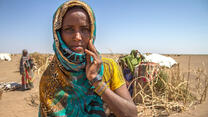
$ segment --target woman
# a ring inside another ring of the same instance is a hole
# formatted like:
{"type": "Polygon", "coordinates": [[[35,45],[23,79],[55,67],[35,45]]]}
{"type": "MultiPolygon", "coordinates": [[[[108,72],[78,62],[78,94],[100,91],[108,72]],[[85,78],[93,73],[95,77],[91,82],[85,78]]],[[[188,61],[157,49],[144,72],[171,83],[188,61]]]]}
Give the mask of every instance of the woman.
{"type": "Polygon", "coordinates": [[[125,84],[125,82],[117,64],[113,60],[105,58],[101,58],[99,54],[93,44],[95,40],[95,34],[96,32],[94,15],[91,8],[86,4],[80,1],[76,0],[66,2],[58,8],[54,16],[53,23],[54,44],[53,47],[55,52],[55,56],[43,75],[40,82],[40,109],[39,116],[44,117],[49,116],[86,117],[90,116],[95,117],[106,116],[103,107],[103,101],[107,103],[116,116],[127,116],[129,117],[137,115],[136,107],[132,101],[125,84]]]}
{"type": "Polygon", "coordinates": [[[33,76],[33,68],[34,64],[32,60],[28,55],[28,52],[25,48],[22,52],[22,56],[20,62],[20,73],[22,76],[22,89],[25,90],[33,88],[33,84],[32,80],[33,76]]]}

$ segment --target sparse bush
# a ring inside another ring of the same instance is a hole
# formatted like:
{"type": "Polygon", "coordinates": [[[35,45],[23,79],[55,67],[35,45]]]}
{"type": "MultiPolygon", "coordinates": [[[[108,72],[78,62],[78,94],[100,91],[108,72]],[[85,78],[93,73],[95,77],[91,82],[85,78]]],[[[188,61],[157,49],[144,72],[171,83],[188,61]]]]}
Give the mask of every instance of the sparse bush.
{"type": "Polygon", "coordinates": [[[156,79],[154,79],[155,85],[155,90],[157,90],[159,92],[163,92],[165,89],[166,88],[164,82],[167,82],[168,78],[168,74],[163,70],[161,69],[160,68],[159,73],[156,79]]]}
{"type": "Polygon", "coordinates": [[[49,55],[47,54],[41,54],[37,52],[33,52],[35,53],[31,53],[30,56],[34,61],[35,65],[36,63],[37,68],[39,68],[46,63],[46,61],[49,55]]]}
{"type": "MultiPolygon", "coordinates": [[[[193,93],[190,89],[189,81],[185,80],[184,76],[180,73],[179,65],[177,66],[172,67],[174,68],[168,69],[164,68],[160,69],[158,76],[154,80],[147,83],[139,90],[137,90],[138,92],[136,96],[134,95],[132,99],[137,98],[138,95],[142,100],[140,103],[136,102],[138,109],[144,109],[139,111],[138,112],[138,116],[167,116],[171,114],[172,113],[181,112],[188,109],[191,105],[201,103],[202,99],[203,101],[205,100],[208,86],[208,84],[207,80],[203,80],[203,84],[204,85],[199,85],[199,83],[201,84],[202,82],[198,82],[196,85],[201,88],[199,88],[195,90],[200,90],[200,93],[196,94],[193,93]]],[[[195,76],[202,76],[203,73],[199,72],[198,71],[198,75],[195,76]]],[[[138,83],[137,81],[137,85],[142,86],[139,81],[138,83]]],[[[208,79],[207,77],[204,79],[208,79]]]]}

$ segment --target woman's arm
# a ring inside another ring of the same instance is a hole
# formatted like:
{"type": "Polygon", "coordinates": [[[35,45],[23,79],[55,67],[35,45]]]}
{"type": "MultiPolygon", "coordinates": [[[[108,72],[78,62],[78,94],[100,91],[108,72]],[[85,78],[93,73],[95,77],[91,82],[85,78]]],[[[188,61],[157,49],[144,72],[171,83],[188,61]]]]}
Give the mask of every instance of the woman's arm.
{"type": "MultiPolygon", "coordinates": [[[[118,88],[113,92],[111,89],[107,88],[103,93],[101,97],[103,98],[103,99],[117,116],[122,117],[136,117],[137,115],[137,111],[136,107],[132,101],[129,93],[127,89],[126,84],[123,84],[122,86],[118,88]]],[[[91,81],[97,76],[102,63],[102,61],[94,46],[92,42],[92,40],[90,40],[88,47],[85,51],[87,55],[86,56],[87,61],[86,68],[86,75],[89,81],[91,81]],[[92,62],[90,58],[91,56],[93,57],[93,61],[92,62]]],[[[103,84],[104,86],[104,82],[98,81],[93,84],[96,88],[98,85],[98,84],[102,86],[103,84]],[[101,84],[98,83],[103,83],[101,84]]]]}
{"type": "MultiPolygon", "coordinates": [[[[102,95],[103,100],[107,103],[110,108],[114,113],[116,116],[121,117],[137,117],[137,109],[135,105],[131,99],[131,97],[126,86],[126,84],[123,84],[123,85],[114,91],[114,92],[108,88],[105,91],[102,95]]],[[[94,83],[95,88],[96,87],[98,83],[94,83]]]]}
{"type": "Polygon", "coordinates": [[[24,67],[23,65],[23,60],[21,56],[19,69],[21,76],[23,74],[24,70],[23,66],[24,67]]]}

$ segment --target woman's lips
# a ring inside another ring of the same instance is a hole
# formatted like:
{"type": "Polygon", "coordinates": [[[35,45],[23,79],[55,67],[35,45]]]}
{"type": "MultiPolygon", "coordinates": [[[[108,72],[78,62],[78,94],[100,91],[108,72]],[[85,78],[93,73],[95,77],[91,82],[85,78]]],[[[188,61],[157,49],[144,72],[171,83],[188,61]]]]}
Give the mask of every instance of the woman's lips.
{"type": "Polygon", "coordinates": [[[83,47],[81,46],[73,46],[72,49],[73,50],[76,52],[77,51],[83,50],[83,47]]]}

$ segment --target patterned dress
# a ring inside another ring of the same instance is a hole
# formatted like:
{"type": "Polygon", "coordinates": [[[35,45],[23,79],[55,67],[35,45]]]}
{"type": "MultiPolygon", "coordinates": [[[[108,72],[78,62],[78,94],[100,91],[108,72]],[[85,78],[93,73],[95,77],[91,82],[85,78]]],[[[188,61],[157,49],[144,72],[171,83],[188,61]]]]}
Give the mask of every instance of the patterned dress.
{"type": "MultiPolygon", "coordinates": [[[[71,77],[71,74],[75,74],[77,73],[67,72],[65,69],[60,63],[57,59],[55,55],[54,58],[44,73],[41,79],[40,84],[40,111],[39,116],[44,117],[50,116],[73,117],[101,117],[105,116],[102,99],[94,92],[92,86],[90,86],[88,81],[86,78],[82,77],[71,77]]],[[[108,86],[113,91],[118,88],[125,84],[125,80],[124,79],[121,71],[120,68],[114,60],[107,58],[102,58],[104,67],[103,80],[108,86]]]]}
{"type": "Polygon", "coordinates": [[[23,56],[21,57],[20,66],[20,73],[22,76],[22,87],[24,90],[33,88],[33,81],[32,83],[33,79],[33,69],[34,63],[33,63],[31,58],[28,56],[23,56]]]}

